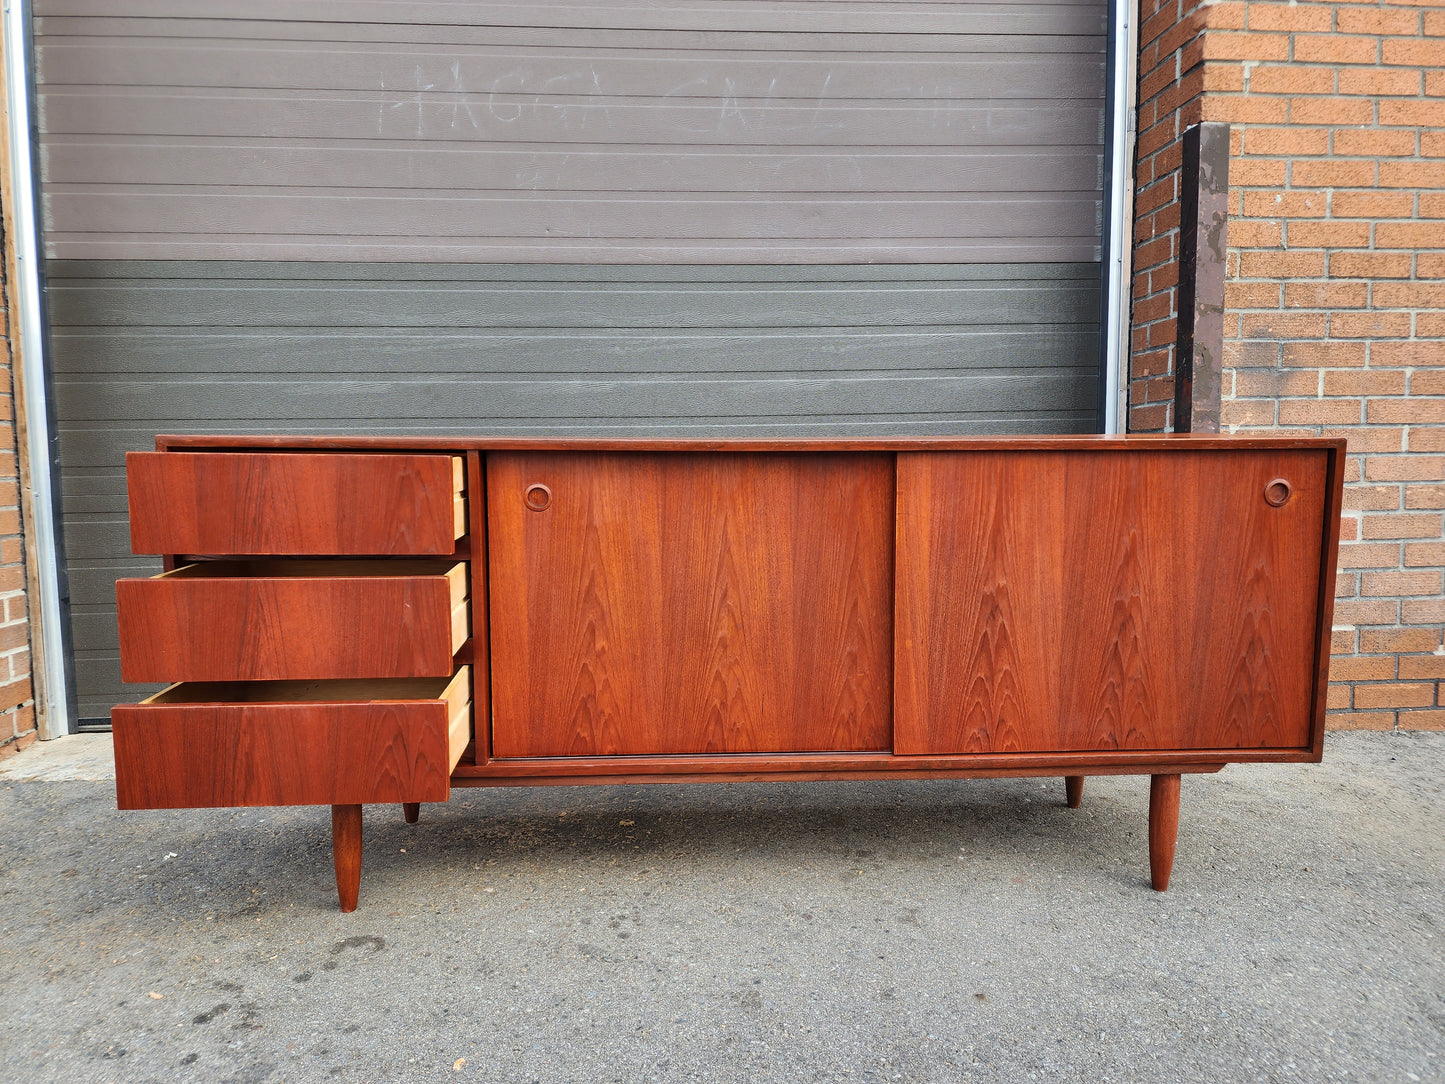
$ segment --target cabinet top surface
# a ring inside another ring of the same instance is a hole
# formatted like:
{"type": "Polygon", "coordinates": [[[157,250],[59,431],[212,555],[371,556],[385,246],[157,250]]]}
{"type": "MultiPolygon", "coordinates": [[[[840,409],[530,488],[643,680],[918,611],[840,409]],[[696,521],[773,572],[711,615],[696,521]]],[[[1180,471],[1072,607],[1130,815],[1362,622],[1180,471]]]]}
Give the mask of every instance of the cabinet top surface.
{"type": "Polygon", "coordinates": [[[1304,449],[1332,449],[1343,454],[1345,439],[1295,435],[1211,434],[950,437],[834,438],[546,438],[476,435],[414,436],[310,435],[210,435],[158,435],[155,444],[160,451],[188,449],[239,450],[266,449],[326,451],[538,451],[815,452],[1002,451],[1084,451],[1304,449]]]}

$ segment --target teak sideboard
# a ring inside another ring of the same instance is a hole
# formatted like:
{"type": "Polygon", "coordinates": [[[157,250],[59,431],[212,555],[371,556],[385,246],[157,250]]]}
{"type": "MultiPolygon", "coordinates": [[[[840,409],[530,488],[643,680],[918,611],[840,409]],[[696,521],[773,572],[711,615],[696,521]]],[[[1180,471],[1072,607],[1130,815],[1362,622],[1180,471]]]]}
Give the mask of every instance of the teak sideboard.
{"type": "Polygon", "coordinates": [[[1063,775],[1072,807],[1088,774],[1150,775],[1149,846],[1153,887],[1167,888],[1174,855],[1181,776],[1244,761],[1320,760],[1345,442],[1333,439],[1216,437],[686,441],[477,438],[167,437],[126,459],[133,550],[165,557],[163,575],[117,582],[123,679],[175,683],[141,703],[113,709],[118,803],[122,809],[314,804],[332,806],[335,866],[342,911],[358,903],[363,803],[399,803],[415,822],[420,803],[446,801],[453,786],[788,779],[853,779],[1063,775]]]}

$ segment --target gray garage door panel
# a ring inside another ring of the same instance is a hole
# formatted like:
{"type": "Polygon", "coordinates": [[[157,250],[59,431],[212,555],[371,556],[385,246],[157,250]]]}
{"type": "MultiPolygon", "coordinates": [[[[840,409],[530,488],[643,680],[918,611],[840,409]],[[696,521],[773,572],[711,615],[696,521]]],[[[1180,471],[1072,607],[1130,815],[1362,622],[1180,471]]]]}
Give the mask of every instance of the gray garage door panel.
{"type": "Polygon", "coordinates": [[[36,49],[44,217],[49,254],[62,259],[257,259],[634,263],[1071,262],[1098,260],[1105,51],[1103,3],[1091,0],[1015,5],[988,2],[748,4],[719,0],[674,4],[374,3],[340,0],[325,5],[38,1],[36,49]]]}
{"type": "Polygon", "coordinates": [[[552,267],[484,265],[51,262],[50,273],[51,354],[60,427],[61,486],[81,715],[94,718],[144,691],[119,685],[113,599],[117,576],[153,574],[158,564],[129,554],[122,462],[125,451],[151,448],[156,432],[476,433],[610,435],[878,435],[1088,431],[1093,427],[1097,357],[1098,265],[763,268],[552,267]]]}

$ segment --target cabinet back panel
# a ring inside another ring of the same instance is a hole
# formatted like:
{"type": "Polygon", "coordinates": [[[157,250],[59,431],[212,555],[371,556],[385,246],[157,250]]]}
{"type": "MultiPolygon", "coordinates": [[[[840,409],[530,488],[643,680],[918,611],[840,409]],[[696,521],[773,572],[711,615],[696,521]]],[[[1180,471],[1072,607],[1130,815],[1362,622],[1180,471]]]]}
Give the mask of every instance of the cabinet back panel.
{"type": "Polygon", "coordinates": [[[1146,450],[1135,453],[901,453],[898,458],[897,674],[895,751],[901,754],[1211,748],[1298,748],[1310,745],[1316,626],[1328,458],[1325,450],[1212,452],[1146,450]],[[1291,482],[1291,497],[1279,508],[1265,500],[1265,486],[1278,477],[1291,482]]]}
{"type": "Polygon", "coordinates": [[[494,453],[487,456],[493,665],[493,755],[498,757],[886,750],[890,740],[894,458],[888,454],[660,454],[494,453]],[[551,504],[539,512],[527,507],[527,490],[536,485],[549,487],[551,504]]]}

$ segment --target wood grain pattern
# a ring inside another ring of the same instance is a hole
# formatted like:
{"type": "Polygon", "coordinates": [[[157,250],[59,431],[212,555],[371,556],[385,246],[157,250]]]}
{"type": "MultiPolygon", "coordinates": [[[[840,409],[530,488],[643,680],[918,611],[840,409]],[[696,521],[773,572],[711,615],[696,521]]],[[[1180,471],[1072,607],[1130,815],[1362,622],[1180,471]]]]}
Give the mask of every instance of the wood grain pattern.
{"type": "Polygon", "coordinates": [[[337,804],[332,806],[332,828],[334,864],[340,910],[344,913],[350,913],[356,910],[358,903],[363,848],[362,843],[362,806],[358,804],[337,804]]]}
{"type": "Polygon", "coordinates": [[[893,464],[888,456],[488,454],[494,757],[806,750],[885,750],[889,742],[893,464]],[[530,512],[523,503],[524,489],[535,482],[549,486],[554,498],[546,512],[530,512]]]}
{"type": "Polygon", "coordinates": [[[467,564],[444,561],[296,562],[292,561],[202,562],[147,580],[121,580],[116,583],[123,680],[130,682],[443,676],[453,673],[453,656],[466,640],[465,621],[459,629],[453,617],[467,592],[467,564]]]}
{"type": "Polygon", "coordinates": [[[248,683],[174,687],[139,705],[118,706],[112,710],[118,808],[131,809],[445,801],[449,793],[448,777],[465,747],[451,734],[451,718],[469,702],[469,674],[464,669],[453,678],[328,688],[322,683],[248,683]]]}
{"type": "Polygon", "coordinates": [[[466,528],[457,515],[462,486],[460,457],[444,455],[372,455],[131,452],[126,457],[132,551],[145,554],[292,555],[450,554],[466,528]]]}
{"type": "Polygon", "coordinates": [[[1311,744],[1317,611],[1329,455],[1319,450],[1205,452],[1175,445],[1169,454],[1012,453],[900,454],[898,468],[897,682],[895,751],[902,754],[1055,750],[1308,748],[1311,744]],[[1265,503],[1262,488],[1275,476],[1292,479],[1295,496],[1281,509],[1265,503]]]}
{"type": "Polygon", "coordinates": [[[1069,808],[1080,808],[1082,800],[1085,776],[1080,775],[1070,775],[1065,777],[1066,791],[1066,803],[1069,808]]]}
{"type": "Polygon", "coordinates": [[[1176,851],[1181,785],[1180,774],[1168,773],[1151,775],[1148,833],[1151,885],[1157,891],[1167,891],[1176,851]]]}

